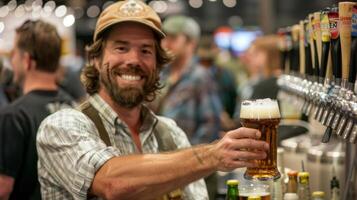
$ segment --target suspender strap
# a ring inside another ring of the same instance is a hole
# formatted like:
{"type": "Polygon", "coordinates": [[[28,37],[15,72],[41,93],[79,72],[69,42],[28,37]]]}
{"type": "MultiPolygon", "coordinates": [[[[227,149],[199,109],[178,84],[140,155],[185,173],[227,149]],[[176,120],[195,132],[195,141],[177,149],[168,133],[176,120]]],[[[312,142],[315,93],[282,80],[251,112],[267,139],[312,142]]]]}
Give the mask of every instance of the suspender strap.
{"type": "Polygon", "coordinates": [[[158,147],[160,151],[161,152],[177,150],[177,146],[172,137],[168,132],[170,130],[168,126],[164,123],[162,121],[158,120],[154,130],[154,134],[156,138],[158,143],[158,147]]]}
{"type": "Polygon", "coordinates": [[[111,146],[111,144],[108,133],[105,128],[103,123],[99,115],[97,110],[87,101],[86,101],[79,106],[79,110],[81,111],[91,119],[95,125],[99,133],[99,135],[102,140],[107,146],[111,146]]]}

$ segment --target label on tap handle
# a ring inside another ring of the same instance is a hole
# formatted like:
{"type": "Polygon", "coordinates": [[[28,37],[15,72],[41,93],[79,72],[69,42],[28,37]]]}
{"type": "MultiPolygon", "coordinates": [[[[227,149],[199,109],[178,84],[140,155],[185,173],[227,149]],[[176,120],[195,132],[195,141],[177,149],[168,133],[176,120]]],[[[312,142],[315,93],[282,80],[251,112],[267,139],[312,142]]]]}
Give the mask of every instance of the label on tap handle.
{"type": "Polygon", "coordinates": [[[324,13],[321,15],[322,19],[321,17],[321,22],[320,27],[321,25],[321,30],[322,42],[329,42],[330,40],[329,20],[328,15],[325,13],[324,13]]]}
{"type": "Polygon", "coordinates": [[[330,29],[331,39],[338,39],[339,35],[339,17],[338,12],[336,12],[332,11],[328,13],[330,29]]]}

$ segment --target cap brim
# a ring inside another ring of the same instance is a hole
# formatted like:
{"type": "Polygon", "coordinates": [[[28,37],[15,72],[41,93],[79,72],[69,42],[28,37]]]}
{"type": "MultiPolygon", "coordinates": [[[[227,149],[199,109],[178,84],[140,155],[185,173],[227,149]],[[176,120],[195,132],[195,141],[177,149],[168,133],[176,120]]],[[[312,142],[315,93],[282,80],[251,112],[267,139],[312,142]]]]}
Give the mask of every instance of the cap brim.
{"type": "Polygon", "coordinates": [[[145,21],[141,19],[123,19],[119,20],[115,20],[108,24],[102,27],[100,31],[95,34],[97,35],[94,35],[94,41],[96,41],[101,34],[107,29],[112,26],[120,23],[129,22],[133,22],[141,24],[146,26],[154,31],[159,38],[160,39],[161,39],[167,36],[166,35],[163,31],[158,28],[152,23],[149,21],[145,20],[145,21]]]}

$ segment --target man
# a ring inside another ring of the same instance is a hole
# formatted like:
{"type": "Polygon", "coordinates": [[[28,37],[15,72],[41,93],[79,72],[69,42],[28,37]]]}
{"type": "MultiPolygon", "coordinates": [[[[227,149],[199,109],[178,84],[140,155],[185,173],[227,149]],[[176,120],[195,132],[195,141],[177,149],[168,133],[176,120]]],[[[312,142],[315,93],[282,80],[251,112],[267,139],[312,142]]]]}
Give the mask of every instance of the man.
{"type": "Polygon", "coordinates": [[[198,144],[211,142],[218,138],[218,134],[220,130],[220,114],[222,110],[222,106],[219,99],[215,82],[207,69],[200,65],[198,59],[194,58],[198,41],[200,37],[200,28],[196,21],[189,17],[183,16],[171,16],[163,22],[163,30],[167,35],[162,44],[169,52],[173,54],[174,58],[171,64],[165,68],[162,74],[162,82],[164,86],[160,96],[155,102],[158,106],[154,109],[157,113],[175,120],[180,128],[182,128],[187,135],[191,144],[198,144]]]}
{"type": "Polygon", "coordinates": [[[158,75],[163,65],[170,60],[159,44],[164,35],[159,17],[151,8],[141,1],[130,0],[116,2],[104,10],[99,17],[94,34],[94,43],[88,47],[89,64],[85,67],[82,76],[87,92],[91,95],[86,103],[82,104],[80,110],[68,109],[57,112],[43,121],[39,130],[37,140],[37,148],[39,156],[39,178],[43,199],[50,199],[153,199],[161,197],[189,199],[207,199],[207,193],[203,181],[199,179],[217,170],[227,171],[239,167],[255,165],[252,159],[261,159],[265,157],[268,146],[265,142],[254,140],[261,135],[256,129],[242,129],[229,132],[224,139],[216,143],[191,148],[183,131],[170,119],[154,115],[142,102],[152,100],[160,87],[158,75]],[[249,148],[252,152],[238,150],[249,148]],[[170,149],[170,152],[158,153],[170,149]]]}
{"type": "Polygon", "coordinates": [[[40,194],[40,185],[37,179],[37,169],[36,134],[41,121],[47,116],[60,108],[71,106],[71,99],[66,95],[59,91],[56,82],[56,71],[58,67],[61,49],[61,39],[57,32],[55,27],[45,22],[39,20],[37,21],[26,21],[17,29],[11,58],[11,62],[14,73],[14,81],[22,87],[24,95],[0,111],[0,199],[41,199],[40,194]]]}

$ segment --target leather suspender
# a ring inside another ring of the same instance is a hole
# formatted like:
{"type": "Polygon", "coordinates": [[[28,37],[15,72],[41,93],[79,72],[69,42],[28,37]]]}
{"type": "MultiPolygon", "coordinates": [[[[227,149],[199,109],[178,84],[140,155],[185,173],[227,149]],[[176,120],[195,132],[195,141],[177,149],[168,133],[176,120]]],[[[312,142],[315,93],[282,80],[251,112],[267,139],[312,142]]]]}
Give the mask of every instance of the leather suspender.
{"type": "Polygon", "coordinates": [[[79,110],[81,111],[91,119],[95,125],[98,130],[99,134],[100,137],[107,146],[111,146],[111,141],[110,143],[109,135],[105,128],[103,123],[96,109],[87,101],[86,101],[79,106],[79,110]]]}

